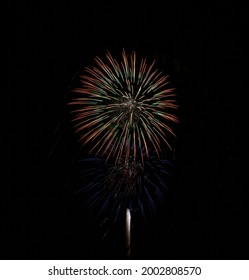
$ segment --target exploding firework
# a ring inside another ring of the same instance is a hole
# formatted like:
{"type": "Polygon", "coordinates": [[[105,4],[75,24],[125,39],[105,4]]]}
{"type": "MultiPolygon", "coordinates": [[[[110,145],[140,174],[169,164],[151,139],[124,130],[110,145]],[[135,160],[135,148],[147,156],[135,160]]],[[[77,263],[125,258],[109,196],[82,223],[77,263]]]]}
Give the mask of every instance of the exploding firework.
{"type": "Polygon", "coordinates": [[[76,131],[80,136],[80,141],[84,144],[91,142],[92,146],[90,152],[98,154],[103,151],[107,160],[110,156],[114,158],[118,167],[120,161],[124,161],[129,165],[130,158],[144,166],[144,157],[149,158],[149,147],[152,145],[159,158],[163,142],[170,148],[169,135],[174,135],[172,124],[177,121],[174,111],[177,107],[174,89],[169,87],[168,76],[164,75],[155,68],[155,61],[148,65],[146,59],[142,59],[138,63],[135,51],[128,56],[123,49],[121,63],[115,59],[107,52],[105,62],[98,57],[95,58],[95,64],[90,68],[85,68],[85,74],[80,76],[80,87],[71,90],[79,95],[68,104],[74,105],[73,112],[76,131]],[[146,150],[142,154],[142,147],[146,150]]]}
{"type": "Polygon", "coordinates": [[[145,161],[144,167],[131,156],[127,162],[124,156],[119,159],[118,163],[106,163],[104,155],[100,155],[93,157],[85,158],[79,161],[80,165],[80,172],[81,176],[79,193],[83,195],[90,214],[96,213],[101,219],[107,216],[111,217],[115,222],[121,214],[127,209],[133,210],[138,210],[143,218],[149,215],[154,215],[157,211],[157,205],[163,202],[167,191],[167,182],[172,170],[170,161],[166,160],[157,159],[154,152],[149,149],[149,153],[150,159],[145,161]]]}

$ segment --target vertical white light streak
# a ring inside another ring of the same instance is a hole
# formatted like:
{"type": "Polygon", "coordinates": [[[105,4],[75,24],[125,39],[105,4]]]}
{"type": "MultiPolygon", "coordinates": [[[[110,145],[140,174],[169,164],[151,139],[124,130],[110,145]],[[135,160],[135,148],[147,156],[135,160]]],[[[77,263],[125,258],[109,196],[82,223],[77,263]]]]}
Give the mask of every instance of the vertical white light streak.
{"type": "Polygon", "coordinates": [[[126,238],[126,251],[127,253],[126,252],[127,257],[130,257],[131,251],[131,214],[129,209],[127,207],[126,212],[125,228],[126,238]]]}

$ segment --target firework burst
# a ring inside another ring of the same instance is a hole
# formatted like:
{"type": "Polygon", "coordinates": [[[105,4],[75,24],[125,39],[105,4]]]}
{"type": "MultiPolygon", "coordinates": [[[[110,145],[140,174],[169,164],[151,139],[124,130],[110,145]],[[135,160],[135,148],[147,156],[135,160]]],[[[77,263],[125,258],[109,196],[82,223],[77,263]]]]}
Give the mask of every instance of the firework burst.
{"type": "Polygon", "coordinates": [[[80,184],[77,193],[82,195],[86,198],[85,202],[91,216],[96,210],[97,215],[102,219],[108,214],[115,222],[120,215],[127,209],[134,210],[138,209],[142,217],[155,214],[157,211],[157,205],[163,202],[168,188],[166,182],[170,175],[172,170],[171,162],[167,160],[158,160],[154,153],[149,149],[150,159],[145,161],[144,167],[140,163],[136,161],[131,156],[127,162],[124,156],[120,158],[118,164],[106,163],[104,156],[100,155],[79,160],[80,166],[80,184]]]}
{"type": "Polygon", "coordinates": [[[85,74],[80,76],[81,86],[72,90],[73,92],[78,94],[77,98],[73,99],[69,104],[74,106],[73,112],[76,132],[80,134],[80,141],[84,144],[92,142],[91,152],[98,154],[102,151],[106,155],[106,159],[113,157],[117,165],[123,156],[127,163],[132,156],[135,162],[141,162],[142,166],[144,165],[144,157],[149,158],[149,147],[152,145],[159,158],[163,142],[170,148],[170,144],[168,140],[169,134],[174,135],[172,128],[172,124],[177,121],[174,111],[177,107],[174,89],[169,87],[168,76],[165,76],[155,68],[155,61],[148,65],[146,59],[142,59],[138,63],[135,51],[128,56],[123,49],[121,63],[113,58],[109,52],[107,52],[105,62],[98,57],[95,58],[95,64],[90,68],[85,68],[85,74]],[[144,154],[138,147],[146,149],[144,154]]]}

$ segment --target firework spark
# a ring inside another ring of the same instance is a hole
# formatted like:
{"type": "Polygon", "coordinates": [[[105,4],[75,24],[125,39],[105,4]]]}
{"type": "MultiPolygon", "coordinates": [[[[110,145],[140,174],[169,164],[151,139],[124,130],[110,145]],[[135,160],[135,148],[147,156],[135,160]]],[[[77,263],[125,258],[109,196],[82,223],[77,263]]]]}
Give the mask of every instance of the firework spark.
{"type": "Polygon", "coordinates": [[[94,152],[97,154],[103,151],[107,158],[111,157],[115,158],[116,164],[124,156],[126,162],[132,156],[136,162],[140,161],[143,167],[144,163],[144,155],[138,147],[145,148],[145,156],[149,159],[149,146],[153,146],[159,158],[163,142],[170,148],[168,138],[169,134],[174,135],[172,128],[172,124],[178,120],[173,111],[177,108],[176,100],[173,88],[169,88],[168,76],[165,76],[155,68],[155,60],[150,66],[144,58],[138,63],[135,51],[128,56],[123,49],[121,63],[113,58],[109,52],[107,52],[105,62],[98,57],[95,58],[95,64],[90,68],[85,68],[86,74],[80,76],[81,86],[72,90],[79,95],[68,104],[75,106],[73,111],[76,131],[80,136],[80,141],[84,144],[91,142],[93,143],[90,153],[94,152]]]}

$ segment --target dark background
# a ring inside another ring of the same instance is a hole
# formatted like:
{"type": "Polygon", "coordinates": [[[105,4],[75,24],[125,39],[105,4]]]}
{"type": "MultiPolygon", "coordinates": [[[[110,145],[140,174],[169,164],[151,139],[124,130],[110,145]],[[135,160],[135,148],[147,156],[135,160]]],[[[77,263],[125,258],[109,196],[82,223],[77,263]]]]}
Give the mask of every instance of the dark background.
{"type": "Polygon", "coordinates": [[[158,216],[143,223],[138,221],[133,228],[133,258],[142,259],[249,259],[248,200],[248,131],[247,74],[247,53],[245,43],[248,30],[248,10],[243,6],[238,7],[228,1],[223,5],[218,2],[214,5],[202,3],[198,6],[189,0],[184,4],[171,1],[159,4],[154,1],[135,5],[133,1],[118,1],[111,3],[92,1],[77,3],[63,0],[57,5],[50,2],[24,1],[18,4],[9,1],[10,22],[14,29],[10,31],[8,58],[9,65],[7,85],[3,88],[1,99],[4,106],[2,136],[4,142],[1,155],[4,166],[1,187],[3,191],[1,197],[1,259],[108,259],[125,258],[121,221],[114,226],[100,225],[87,218],[87,212],[82,206],[80,199],[71,195],[77,178],[74,164],[78,148],[65,114],[65,100],[72,77],[85,66],[90,66],[95,55],[102,55],[108,50],[116,55],[125,47],[128,51],[135,49],[144,56],[157,57],[167,69],[177,87],[180,123],[177,130],[175,176],[165,203],[158,216]],[[103,235],[109,227],[110,231],[103,240],[103,235]]]}

